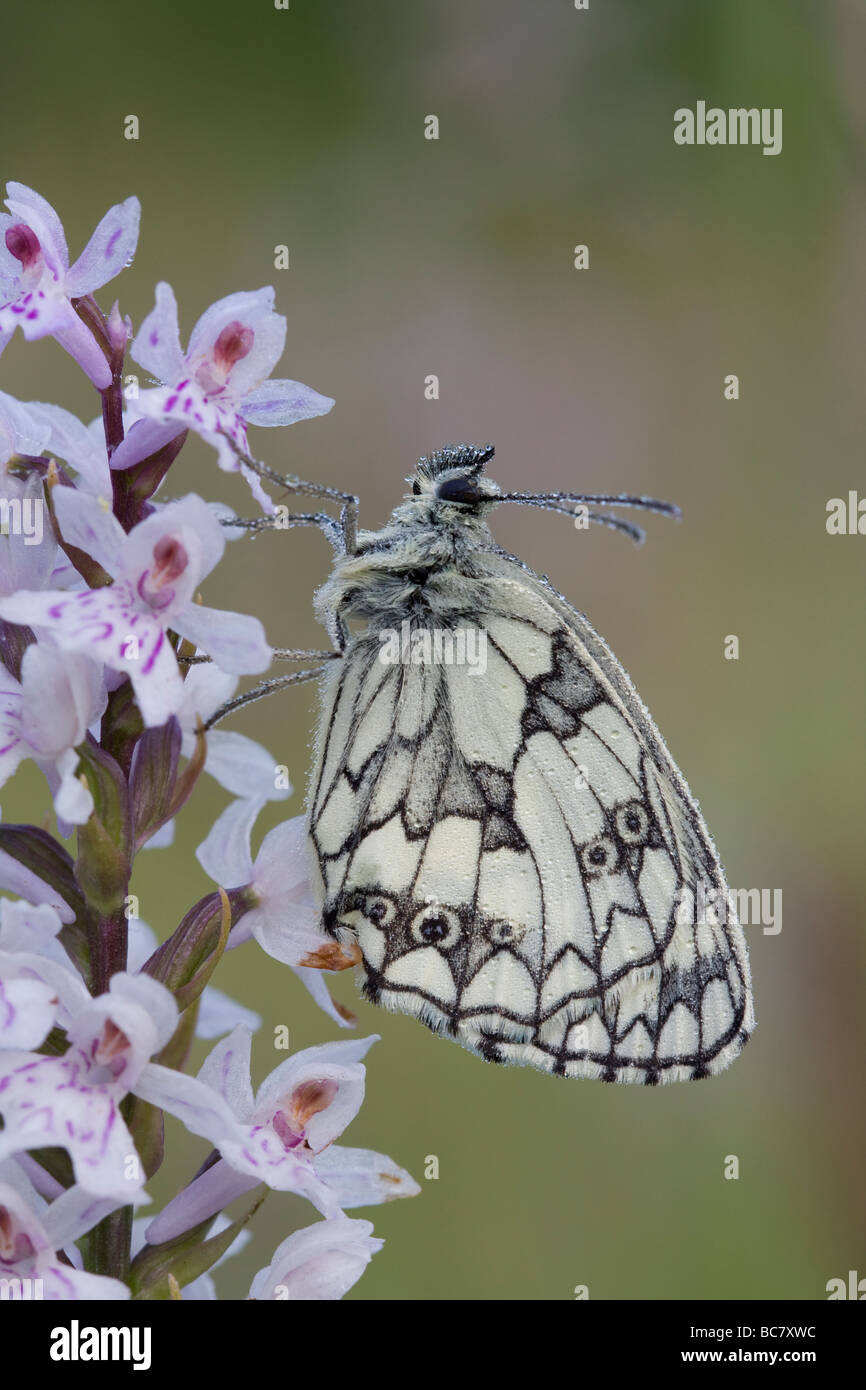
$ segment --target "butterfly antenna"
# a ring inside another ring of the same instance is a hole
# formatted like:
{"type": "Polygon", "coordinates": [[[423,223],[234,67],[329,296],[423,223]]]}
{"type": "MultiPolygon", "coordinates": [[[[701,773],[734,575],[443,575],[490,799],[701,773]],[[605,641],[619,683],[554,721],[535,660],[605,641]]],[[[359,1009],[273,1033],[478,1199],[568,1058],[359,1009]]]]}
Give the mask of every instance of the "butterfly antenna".
{"type": "Polygon", "coordinates": [[[602,525],[617,531],[633,540],[635,544],[641,545],[645,542],[646,534],[642,528],[632,523],[601,513],[589,511],[587,515],[590,522],[602,525]]]}
{"type": "Polygon", "coordinates": [[[496,498],[496,502],[512,502],[533,505],[549,505],[554,510],[557,503],[570,503],[578,505],[597,505],[637,508],[677,518],[681,517],[681,510],[675,504],[652,498],[622,494],[617,495],[603,494],[582,494],[565,492],[535,493],[510,492],[501,494],[496,498]]]}
{"type": "MultiPolygon", "coordinates": [[[[646,537],[643,529],[636,525],[605,513],[590,510],[587,504],[591,501],[625,505],[627,501],[621,497],[612,498],[570,494],[507,494],[496,497],[495,502],[512,501],[575,518],[584,515],[587,521],[605,526],[627,536],[639,545],[644,543],[646,537]],[[575,510],[575,506],[561,505],[554,497],[587,507],[583,514],[575,510]]],[[[674,505],[650,499],[628,499],[628,505],[640,505],[663,514],[678,517],[681,512],[674,505]]]]}

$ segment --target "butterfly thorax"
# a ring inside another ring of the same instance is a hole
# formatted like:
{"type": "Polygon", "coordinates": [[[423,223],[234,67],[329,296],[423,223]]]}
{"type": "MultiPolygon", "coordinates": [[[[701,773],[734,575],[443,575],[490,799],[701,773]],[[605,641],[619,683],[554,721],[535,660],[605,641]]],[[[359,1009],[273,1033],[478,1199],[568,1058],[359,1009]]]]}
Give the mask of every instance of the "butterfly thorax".
{"type": "Polygon", "coordinates": [[[494,546],[493,537],[482,515],[461,513],[456,506],[425,497],[407,501],[395,510],[388,524],[380,531],[360,531],[356,554],[339,558],[327,583],[316,594],[316,612],[329,629],[335,622],[349,618],[365,619],[371,628],[392,626],[407,618],[442,626],[455,625],[479,608],[490,583],[479,558],[494,546]]]}

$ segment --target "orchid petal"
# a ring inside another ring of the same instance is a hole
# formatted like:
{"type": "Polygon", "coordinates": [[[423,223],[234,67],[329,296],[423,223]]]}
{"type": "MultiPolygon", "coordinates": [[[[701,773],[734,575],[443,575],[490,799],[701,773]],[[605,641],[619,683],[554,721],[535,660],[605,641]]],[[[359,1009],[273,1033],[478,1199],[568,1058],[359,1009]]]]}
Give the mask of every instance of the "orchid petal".
{"type": "Polygon", "coordinates": [[[316,1169],[323,1181],[335,1192],[340,1208],[349,1208],[378,1204],[399,1198],[418,1195],[421,1189],[409,1173],[386,1156],[367,1149],[353,1148],[333,1144],[316,1156],[316,1169]]]}
{"type": "Polygon", "coordinates": [[[195,1031],[198,1038],[208,1040],[218,1038],[240,1025],[256,1031],[262,1026],[262,1019],[260,1015],[233,1000],[214,986],[208,986],[201,996],[195,1031]]]}
{"type": "Polygon", "coordinates": [[[254,331],[252,350],[231,367],[229,382],[233,398],[238,399],[267,378],[282,355],[286,334],[286,319],[273,311],[274,291],[270,286],[253,292],[239,292],[228,296],[209,307],[197,322],[190,337],[187,360],[190,365],[209,356],[221,332],[235,320],[254,331]]]}
{"type": "Polygon", "coordinates": [[[156,1063],[150,1063],[145,1067],[135,1083],[135,1094],[147,1102],[176,1116],[191,1133],[207,1138],[213,1145],[220,1145],[226,1136],[242,1137],[243,1133],[228,1105],[217,1092],[197,1079],[156,1063]]]}
{"type": "MultiPolygon", "coordinates": [[[[325,977],[326,972],[319,969],[294,966],[289,966],[293,971],[319,1008],[341,1028],[350,1029],[357,1027],[357,1018],[334,1001],[328,988],[325,977]]],[[[269,954],[273,954],[265,944],[261,936],[258,936],[259,942],[269,954]]]]}
{"type": "Polygon", "coordinates": [[[161,282],[156,286],[155,307],[145,318],[130,348],[131,357],[160,382],[170,383],[181,380],[186,373],[186,365],[180,342],[177,301],[172,288],[167,282],[161,282]]]}
{"type": "Polygon", "coordinates": [[[124,547],[127,541],[127,535],[109,507],[101,505],[94,497],[72,488],[59,487],[54,490],[53,503],[62,535],[68,543],[82,550],[94,559],[114,578],[121,572],[124,547]]]}
{"type": "Polygon", "coordinates": [[[257,674],[267,670],[272,660],[273,650],[267,643],[262,623],[255,617],[191,603],[173,619],[173,627],[185,638],[204,650],[226,671],[235,674],[257,674]]]}
{"type": "MultiPolygon", "coordinates": [[[[91,332],[70,306],[65,305],[61,321],[45,332],[51,332],[57,341],[82,368],[98,391],[108,389],[112,381],[111,369],[101,347],[91,332]]],[[[28,336],[22,323],[22,331],[28,336]]]]}
{"type": "Polygon", "coordinates": [[[198,1073],[198,1082],[211,1088],[223,1099],[236,1119],[243,1122],[249,1121],[253,1111],[253,1095],[250,1079],[251,1051],[252,1034],[249,1028],[239,1025],[213,1048],[198,1073]]]}
{"type": "MultiPolygon", "coordinates": [[[[19,977],[10,979],[0,978],[0,1046],[7,1049],[28,1051],[39,1047],[47,1036],[54,1024],[57,1000],[51,987],[39,980],[19,977]]],[[[3,956],[0,952],[0,970],[2,966],[3,956]]]]}
{"type": "Polygon", "coordinates": [[[110,467],[114,470],[124,470],[152,456],[183,432],[185,425],[160,419],[140,418],[133,423],[125,438],[112,453],[110,467]]]}
{"type": "Polygon", "coordinates": [[[106,1089],[75,1084],[84,1069],[78,1053],[61,1057],[47,1057],[25,1052],[0,1052],[0,1073],[4,1074],[0,1102],[6,1126],[0,1133],[0,1158],[33,1148],[62,1147],[70,1154],[77,1182],[92,1194],[129,1203],[143,1183],[139,1165],[128,1162],[136,1154],[133,1142],[119,1111],[114,1094],[106,1089]]]}
{"type": "Polygon", "coordinates": [[[217,819],[208,835],[196,851],[196,857],[207,875],[225,889],[243,886],[252,882],[254,870],[250,847],[251,832],[256,819],[265,802],[261,799],[255,800],[238,799],[230,804],[217,819]]]}
{"type": "Polygon", "coordinates": [[[100,221],[84,250],[65,276],[65,291],[71,297],[84,296],[103,286],[132,261],[138,242],[141,207],[137,197],[132,196],[109,210],[100,221]]]}
{"type": "Polygon", "coordinates": [[[282,379],[273,379],[246,394],[241,401],[241,412],[247,424],[262,427],[278,427],[327,414],[335,404],[334,400],[299,382],[282,379]]]}
{"type": "Polygon", "coordinates": [[[278,1246],[269,1265],[257,1273],[252,1282],[250,1296],[254,1300],[338,1301],[360,1278],[373,1255],[381,1249],[384,1242],[372,1236],[373,1227],[369,1222],[339,1216],[295,1232],[278,1246]]]}
{"type": "Polygon", "coordinates": [[[147,1242],[155,1246],[174,1239],[221,1210],[257,1185],[258,1180],[244,1173],[237,1173],[221,1157],[180,1192],[148,1226],[146,1232],[147,1242]]]}
{"type": "MultiPolygon", "coordinates": [[[[248,799],[259,799],[265,797],[273,801],[287,799],[291,794],[291,787],[278,789],[274,786],[276,765],[272,756],[264,747],[248,737],[237,732],[214,729],[208,733],[205,769],[217,782],[236,797],[248,799]]],[[[184,756],[191,757],[195,741],[192,733],[184,736],[182,749],[184,756]]]]}

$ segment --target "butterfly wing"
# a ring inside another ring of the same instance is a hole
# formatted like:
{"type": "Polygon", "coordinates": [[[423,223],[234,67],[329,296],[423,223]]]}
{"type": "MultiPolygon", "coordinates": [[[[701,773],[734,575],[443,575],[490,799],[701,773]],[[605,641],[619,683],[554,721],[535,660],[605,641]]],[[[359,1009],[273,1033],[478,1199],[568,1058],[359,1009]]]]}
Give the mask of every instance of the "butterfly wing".
{"type": "Polygon", "coordinates": [[[715,850],[697,806],[625,672],[586,620],[539,577],[502,553],[486,555],[471,628],[484,634],[486,662],[385,664],[377,636],[356,638],[330,677],[310,802],[310,833],[321,875],[324,926],[335,934],[351,930],[362,951],[365,994],[380,1005],[409,1013],[489,1060],[535,1067],[566,1075],[645,1083],[702,1076],[723,1069],[740,1051],[754,1024],[747,953],[715,850]]]}

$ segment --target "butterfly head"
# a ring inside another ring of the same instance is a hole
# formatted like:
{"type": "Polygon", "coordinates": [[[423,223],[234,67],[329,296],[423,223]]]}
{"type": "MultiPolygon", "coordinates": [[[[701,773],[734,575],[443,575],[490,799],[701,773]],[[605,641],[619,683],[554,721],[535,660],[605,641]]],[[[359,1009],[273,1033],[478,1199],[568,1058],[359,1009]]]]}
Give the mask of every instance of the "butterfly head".
{"type": "Polygon", "coordinates": [[[494,502],[499,495],[499,485],[483,476],[484,465],[494,456],[494,445],[477,446],[462,444],[440,449],[420,459],[414,476],[410,479],[413,497],[434,505],[449,504],[467,512],[477,512],[486,504],[494,502]]]}

